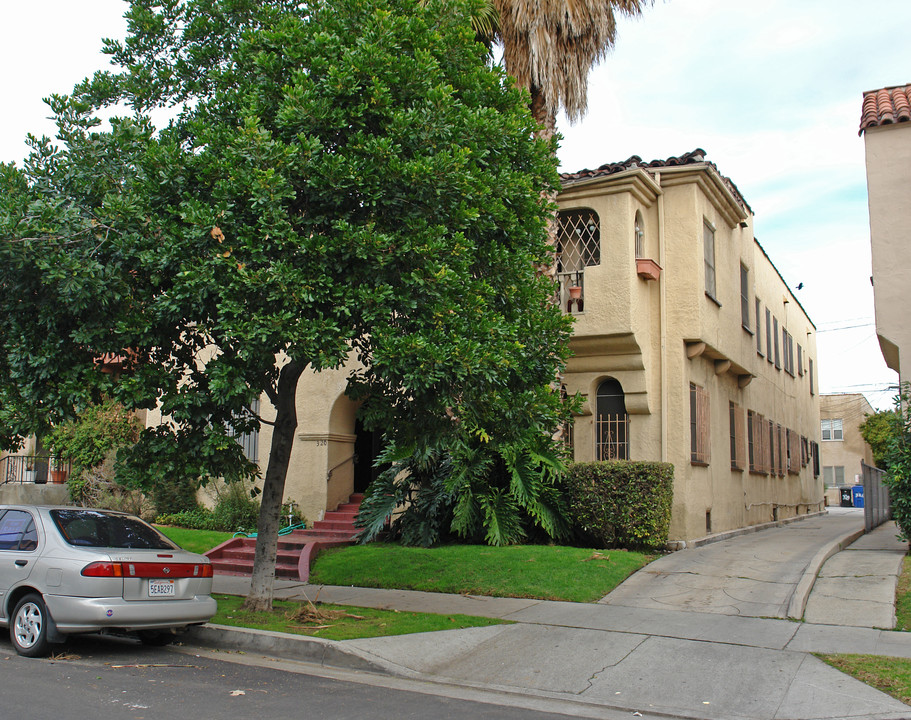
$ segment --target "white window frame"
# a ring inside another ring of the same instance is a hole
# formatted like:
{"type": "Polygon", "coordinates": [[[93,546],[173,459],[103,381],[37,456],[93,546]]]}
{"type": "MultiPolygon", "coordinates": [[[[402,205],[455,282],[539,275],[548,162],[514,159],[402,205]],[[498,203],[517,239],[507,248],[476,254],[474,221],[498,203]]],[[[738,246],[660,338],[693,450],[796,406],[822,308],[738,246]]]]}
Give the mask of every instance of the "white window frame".
{"type": "Polygon", "coordinates": [[[828,442],[843,441],[843,419],[839,418],[833,419],[821,419],[821,436],[822,440],[828,442]]]}

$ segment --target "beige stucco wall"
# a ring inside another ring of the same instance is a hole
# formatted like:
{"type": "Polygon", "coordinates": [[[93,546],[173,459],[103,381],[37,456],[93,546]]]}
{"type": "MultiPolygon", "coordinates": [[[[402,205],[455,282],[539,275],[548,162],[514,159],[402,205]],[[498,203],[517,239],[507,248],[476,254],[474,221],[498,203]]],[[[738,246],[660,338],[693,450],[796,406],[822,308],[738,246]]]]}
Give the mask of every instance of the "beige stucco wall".
{"type": "MultiPolygon", "coordinates": [[[[303,374],[297,390],[298,427],[290,458],[283,499],[297,504],[297,509],[311,522],[321,518],[326,510],[332,510],[348,499],[353,490],[354,468],[352,458],[354,454],[356,406],[344,394],[350,368],[303,374]]],[[[275,419],[275,410],[267,396],[263,394],[260,399],[260,414],[264,421],[260,429],[257,440],[260,477],[256,484],[262,487],[262,476],[266,471],[272,440],[272,427],[268,423],[275,419]]],[[[219,489],[211,486],[202,488],[199,494],[200,502],[212,505],[219,489]]],[[[145,420],[150,427],[164,421],[159,409],[150,410],[145,420]]]]}
{"type": "Polygon", "coordinates": [[[911,323],[907,323],[908,293],[908,279],[911,274],[911,245],[909,235],[911,228],[911,204],[907,201],[911,186],[911,123],[902,123],[870,128],[864,131],[872,256],[876,325],[883,355],[888,366],[899,373],[903,382],[907,379],[901,369],[901,358],[911,356],[911,323]]]}
{"type": "Polygon", "coordinates": [[[821,440],[821,462],[823,466],[844,467],[845,484],[853,484],[861,474],[861,460],[873,466],[872,448],[863,440],[859,427],[867,415],[872,415],[875,411],[863,395],[843,393],[844,394],[830,394],[821,396],[820,419],[841,419],[843,428],[843,440],[821,440]]]}
{"type": "Polygon", "coordinates": [[[588,400],[574,427],[574,450],[577,461],[595,460],[595,399],[598,385],[609,376],[621,382],[630,419],[630,457],[641,460],[666,460],[676,466],[671,540],[681,540],[817,510],[824,504],[821,478],[814,478],[812,464],[782,478],[730,469],[729,401],[759,413],[815,442],[819,437],[815,328],[753,236],[752,219],[711,167],[700,165],[666,169],[656,178],[636,169],[569,187],[559,196],[560,209],[591,208],[601,219],[601,264],[584,269],[585,312],[577,313],[571,358],[564,377],[568,392],[579,392],[588,400]],[[787,374],[756,353],[755,298],[762,305],[762,342],[765,347],[765,307],[775,316],[783,326],[795,340],[801,347],[804,373],[787,374]],[[690,381],[709,392],[711,423],[711,461],[704,468],[690,463],[690,381]],[[636,273],[633,229],[637,209],[644,219],[646,253],[663,267],[659,281],[641,279],[636,273]],[[704,219],[715,226],[716,298],[705,295],[703,236],[704,219]],[[750,321],[748,330],[741,323],[740,264],[749,269],[750,321]],[[809,361],[814,363],[814,393],[810,393],[809,361]]]}

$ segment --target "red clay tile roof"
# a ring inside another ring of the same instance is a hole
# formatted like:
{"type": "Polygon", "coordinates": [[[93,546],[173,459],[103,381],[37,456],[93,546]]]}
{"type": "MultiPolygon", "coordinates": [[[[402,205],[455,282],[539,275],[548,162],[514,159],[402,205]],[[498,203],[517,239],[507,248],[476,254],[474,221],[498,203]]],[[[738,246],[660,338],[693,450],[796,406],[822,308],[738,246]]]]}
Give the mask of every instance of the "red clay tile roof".
{"type": "Polygon", "coordinates": [[[862,113],[859,136],[867,129],[873,127],[911,121],[911,85],[890,87],[866,92],[863,95],[862,113]]]}
{"type": "Polygon", "coordinates": [[[653,170],[658,171],[662,168],[686,165],[704,164],[712,167],[718,174],[740,204],[748,211],[753,212],[733,182],[719,172],[717,166],[705,159],[706,151],[698,148],[683,155],[662,160],[655,160],[645,163],[640,156],[635,155],[622,162],[605,164],[594,170],[587,169],[572,173],[561,173],[562,186],[566,187],[578,182],[598,178],[605,177],[634,168],[640,168],[647,172],[653,170]]]}

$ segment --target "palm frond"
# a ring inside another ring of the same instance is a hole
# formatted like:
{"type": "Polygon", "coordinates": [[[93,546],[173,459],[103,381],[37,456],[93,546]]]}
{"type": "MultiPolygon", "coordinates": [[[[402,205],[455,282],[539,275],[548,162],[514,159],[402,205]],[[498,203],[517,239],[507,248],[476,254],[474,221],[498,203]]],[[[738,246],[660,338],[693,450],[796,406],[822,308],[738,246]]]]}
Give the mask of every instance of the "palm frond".
{"type": "Polygon", "coordinates": [[[607,55],[616,41],[616,15],[636,17],[651,0],[543,0],[527,1],[493,0],[499,16],[506,71],[523,87],[541,91],[547,110],[554,117],[561,106],[571,121],[579,120],[587,109],[587,80],[590,69],[607,55]]]}

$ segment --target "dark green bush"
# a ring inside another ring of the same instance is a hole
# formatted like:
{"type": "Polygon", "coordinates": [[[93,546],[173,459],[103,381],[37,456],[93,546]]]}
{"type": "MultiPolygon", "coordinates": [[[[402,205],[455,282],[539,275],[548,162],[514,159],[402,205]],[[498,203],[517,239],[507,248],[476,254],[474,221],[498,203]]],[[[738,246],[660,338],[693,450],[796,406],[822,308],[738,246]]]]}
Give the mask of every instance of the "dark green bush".
{"type": "Polygon", "coordinates": [[[171,513],[166,513],[158,515],[155,519],[156,524],[180,527],[189,529],[204,530],[215,530],[220,529],[215,527],[215,520],[212,511],[207,508],[202,507],[198,507],[192,510],[187,510],[171,513]]]}
{"type": "Polygon", "coordinates": [[[564,479],[570,509],[570,516],[578,535],[600,547],[662,548],[666,545],[670,523],[673,492],[673,465],[659,462],[613,461],[609,462],[579,463],[570,465],[564,479]]]}

